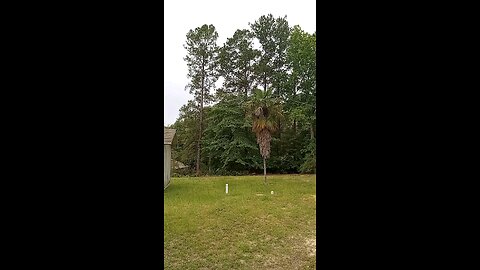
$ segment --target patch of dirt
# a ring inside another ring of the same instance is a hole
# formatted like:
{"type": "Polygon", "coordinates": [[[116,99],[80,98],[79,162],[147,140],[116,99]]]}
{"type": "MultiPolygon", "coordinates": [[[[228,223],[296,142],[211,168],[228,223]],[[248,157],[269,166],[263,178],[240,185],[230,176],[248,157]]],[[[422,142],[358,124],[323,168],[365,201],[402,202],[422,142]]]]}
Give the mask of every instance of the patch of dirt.
{"type": "Polygon", "coordinates": [[[311,257],[316,255],[316,237],[314,238],[308,238],[306,239],[307,255],[311,257]]]}
{"type": "Polygon", "coordinates": [[[303,200],[309,202],[315,202],[316,204],[316,194],[312,195],[308,195],[303,197],[303,200]]]}

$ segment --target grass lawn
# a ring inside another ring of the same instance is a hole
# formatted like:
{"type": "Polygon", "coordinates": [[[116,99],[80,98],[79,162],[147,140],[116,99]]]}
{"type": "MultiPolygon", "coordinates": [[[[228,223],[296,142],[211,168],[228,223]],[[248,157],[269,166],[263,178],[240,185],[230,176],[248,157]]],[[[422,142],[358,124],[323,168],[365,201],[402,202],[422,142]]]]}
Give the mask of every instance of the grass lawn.
{"type": "Polygon", "coordinates": [[[164,269],[316,269],[316,175],[275,175],[267,176],[268,185],[264,185],[263,176],[243,176],[184,178],[172,178],[171,184],[164,192],[164,269]],[[229,193],[225,194],[225,183],[229,183],[229,193]]]}

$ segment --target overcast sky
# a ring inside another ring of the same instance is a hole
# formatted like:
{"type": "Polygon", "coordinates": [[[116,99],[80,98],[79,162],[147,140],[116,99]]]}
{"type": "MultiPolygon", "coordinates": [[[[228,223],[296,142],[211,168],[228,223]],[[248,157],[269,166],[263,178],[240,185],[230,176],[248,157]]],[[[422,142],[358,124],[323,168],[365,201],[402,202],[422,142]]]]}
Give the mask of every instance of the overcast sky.
{"type": "Polygon", "coordinates": [[[237,29],[249,29],[248,23],[253,23],[261,16],[271,13],[275,18],[286,16],[289,26],[299,25],[305,32],[312,33],[316,31],[316,5],[315,0],[241,0],[237,1],[227,0],[164,0],[164,43],[164,125],[172,125],[179,116],[179,108],[193,97],[185,90],[185,86],[188,82],[187,76],[187,66],[183,59],[186,54],[184,47],[187,31],[206,24],[213,24],[219,36],[217,43],[221,47],[226,39],[232,36],[237,29]]]}

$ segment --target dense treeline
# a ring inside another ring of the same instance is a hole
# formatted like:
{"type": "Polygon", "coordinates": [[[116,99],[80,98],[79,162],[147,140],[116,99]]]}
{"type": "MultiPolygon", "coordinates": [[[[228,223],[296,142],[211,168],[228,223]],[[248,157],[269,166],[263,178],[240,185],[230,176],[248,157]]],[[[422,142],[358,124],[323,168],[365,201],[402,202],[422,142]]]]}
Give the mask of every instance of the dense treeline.
{"type": "Polygon", "coordinates": [[[290,27],[286,17],[274,18],[271,14],[261,17],[253,23],[249,23],[250,29],[237,30],[222,46],[217,45],[218,34],[213,25],[205,25],[189,31],[185,45],[187,51],[186,60],[190,82],[186,87],[195,98],[191,100],[180,109],[179,119],[171,127],[177,130],[172,156],[189,167],[184,171],[174,170],[175,173],[232,175],[233,174],[262,173],[264,161],[260,155],[258,134],[252,132],[252,124],[258,127],[258,121],[265,127],[272,127],[272,133],[267,136],[270,145],[267,152],[270,155],[266,166],[269,173],[315,173],[316,151],[315,112],[316,111],[316,34],[303,31],[300,26],[290,27]],[[254,124],[252,117],[258,112],[258,104],[269,117],[267,123],[259,120],[254,124]],[[215,88],[215,82],[223,80],[221,87],[215,88]]]}

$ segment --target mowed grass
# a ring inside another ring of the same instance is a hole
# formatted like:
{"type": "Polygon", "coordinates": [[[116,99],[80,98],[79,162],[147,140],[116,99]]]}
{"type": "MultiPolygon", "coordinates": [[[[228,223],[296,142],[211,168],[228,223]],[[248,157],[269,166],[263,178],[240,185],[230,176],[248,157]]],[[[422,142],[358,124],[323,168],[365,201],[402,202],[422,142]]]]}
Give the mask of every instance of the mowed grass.
{"type": "Polygon", "coordinates": [[[272,175],[267,177],[267,186],[263,182],[263,176],[244,176],[181,178],[172,178],[171,184],[164,192],[164,269],[316,269],[316,175],[272,175]],[[225,194],[225,183],[229,183],[229,193],[225,194]]]}

